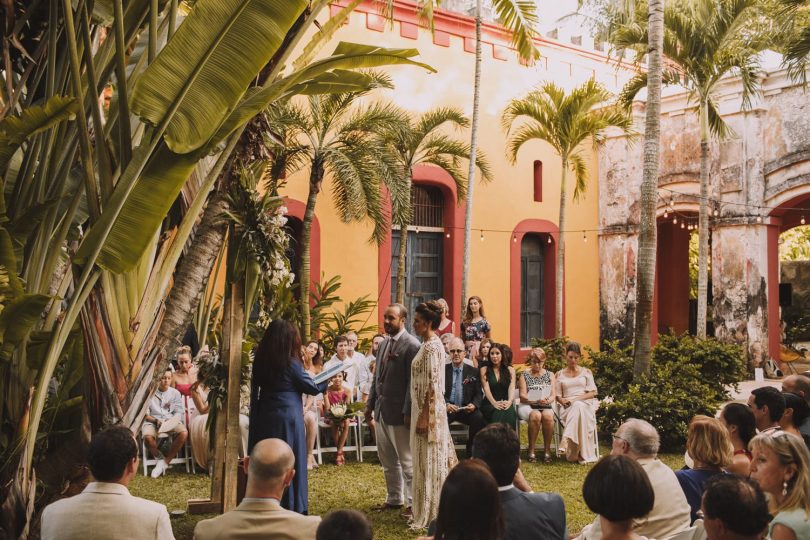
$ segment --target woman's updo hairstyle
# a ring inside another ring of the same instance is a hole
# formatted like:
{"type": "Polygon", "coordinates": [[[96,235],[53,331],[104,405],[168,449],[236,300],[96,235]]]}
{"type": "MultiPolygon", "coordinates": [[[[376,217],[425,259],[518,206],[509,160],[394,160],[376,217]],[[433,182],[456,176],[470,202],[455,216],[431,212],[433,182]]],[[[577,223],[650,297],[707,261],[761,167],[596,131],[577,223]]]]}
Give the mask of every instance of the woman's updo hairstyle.
{"type": "Polygon", "coordinates": [[[444,310],[443,306],[434,300],[421,303],[416,307],[415,312],[419,314],[421,319],[428,323],[432,330],[437,330],[441,321],[444,310]]]}
{"type": "Polygon", "coordinates": [[[567,355],[568,352],[573,352],[580,356],[582,356],[581,348],[579,343],[573,341],[568,343],[565,350],[567,355]]]}

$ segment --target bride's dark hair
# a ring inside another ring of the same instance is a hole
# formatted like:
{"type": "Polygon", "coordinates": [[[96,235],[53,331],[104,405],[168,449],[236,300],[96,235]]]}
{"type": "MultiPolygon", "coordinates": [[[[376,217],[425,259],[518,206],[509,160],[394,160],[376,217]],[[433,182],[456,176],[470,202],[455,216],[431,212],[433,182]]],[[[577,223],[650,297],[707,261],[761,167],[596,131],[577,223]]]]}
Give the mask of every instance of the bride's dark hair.
{"type": "Polygon", "coordinates": [[[444,310],[443,306],[434,300],[421,303],[416,307],[415,312],[419,314],[421,319],[430,324],[431,330],[437,330],[441,321],[442,314],[444,310]]]}

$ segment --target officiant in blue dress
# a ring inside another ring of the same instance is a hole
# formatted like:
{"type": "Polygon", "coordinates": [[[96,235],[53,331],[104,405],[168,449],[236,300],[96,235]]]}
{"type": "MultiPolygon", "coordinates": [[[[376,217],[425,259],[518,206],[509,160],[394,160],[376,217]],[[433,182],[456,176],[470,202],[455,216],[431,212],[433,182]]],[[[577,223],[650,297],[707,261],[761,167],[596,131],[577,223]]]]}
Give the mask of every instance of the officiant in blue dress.
{"type": "Polygon", "coordinates": [[[308,514],[308,485],[306,435],[303,415],[302,394],[316,395],[325,392],[328,380],[317,384],[304,369],[301,359],[301,339],[297,328],[286,320],[274,320],[268,327],[256,350],[253,362],[248,453],[258,441],[269,438],[276,438],[286,441],[292,449],[295,456],[295,476],[280,501],[283,508],[303,514],[308,514]]]}

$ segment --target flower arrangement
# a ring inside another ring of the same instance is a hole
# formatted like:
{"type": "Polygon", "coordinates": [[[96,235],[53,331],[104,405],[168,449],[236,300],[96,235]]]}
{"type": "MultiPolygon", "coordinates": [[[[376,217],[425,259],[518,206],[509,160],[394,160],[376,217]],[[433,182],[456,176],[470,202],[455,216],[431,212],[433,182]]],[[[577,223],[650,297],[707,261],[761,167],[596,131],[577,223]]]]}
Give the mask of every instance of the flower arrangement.
{"type": "Polygon", "coordinates": [[[333,421],[341,421],[348,417],[360,415],[365,407],[365,403],[361,402],[354,402],[352,403],[339,403],[332,405],[326,414],[326,418],[333,421]]]}

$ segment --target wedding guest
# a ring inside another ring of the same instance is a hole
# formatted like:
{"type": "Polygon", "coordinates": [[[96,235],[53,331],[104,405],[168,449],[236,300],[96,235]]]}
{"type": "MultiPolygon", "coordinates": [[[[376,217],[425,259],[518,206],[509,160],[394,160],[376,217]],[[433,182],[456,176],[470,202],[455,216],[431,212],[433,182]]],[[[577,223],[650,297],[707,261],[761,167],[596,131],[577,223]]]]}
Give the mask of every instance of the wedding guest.
{"type": "Polygon", "coordinates": [[[750,441],[756,434],[755,416],[749,406],[738,403],[729,403],[723,407],[720,416],[720,420],[727,428],[734,449],[732,463],[728,466],[727,471],[747,478],[750,473],[751,453],[748,449],[750,441]]]}
{"type": "MultiPolygon", "coordinates": [[[[319,467],[314,455],[314,447],[316,442],[323,405],[323,395],[319,394],[316,396],[306,394],[302,394],[302,399],[304,415],[304,421],[306,436],[307,460],[307,469],[310,470],[319,467]]],[[[306,372],[313,378],[324,369],[323,367],[317,341],[311,340],[302,350],[302,361],[306,372]]]]}
{"type": "Polygon", "coordinates": [[[318,527],[315,540],[372,540],[373,535],[372,526],[365,514],[356,510],[344,509],[332,511],[325,516],[318,527]]]}
{"type": "Polygon", "coordinates": [[[801,540],[810,538],[810,454],[802,439],[792,434],[781,431],[758,434],[751,442],[753,457],[751,468],[751,479],[757,482],[761,489],[769,494],[771,511],[775,515],[769,527],[769,539],[774,540],[801,540]]]}
{"type": "Polygon", "coordinates": [[[520,475],[519,467],[520,441],[515,431],[504,424],[492,424],[481,430],[476,436],[473,447],[473,457],[481,460],[487,464],[497,483],[505,522],[504,540],[567,540],[566,514],[563,500],[559,494],[525,492],[515,487],[514,482],[520,475]]]}
{"type": "Polygon", "coordinates": [[[517,416],[514,404],[515,381],[516,375],[515,370],[511,365],[511,352],[502,344],[494,343],[489,352],[489,366],[480,369],[485,400],[482,402],[481,411],[488,423],[504,423],[514,428],[517,421],[517,416]]]}
{"type": "MultiPolygon", "coordinates": [[[[810,408],[810,378],[805,375],[789,375],[782,380],[782,392],[792,392],[802,397],[810,408]]],[[[810,437],[810,415],[809,415],[799,427],[800,432],[804,435],[810,437]]]]}
{"type": "Polygon", "coordinates": [[[183,424],[184,407],[180,392],[170,386],[173,372],[167,369],[160,378],[158,387],[149,402],[148,407],[141,430],[144,443],[152,457],[159,458],[151,474],[151,478],[157,478],[166,472],[171,462],[186,442],[188,435],[187,427],[183,424]],[[158,438],[171,437],[172,441],[170,447],[164,453],[158,449],[158,438]]]}
{"type": "Polygon", "coordinates": [[[804,422],[810,412],[807,404],[803,398],[799,395],[791,392],[781,392],[785,400],[786,407],[779,422],[781,429],[795,435],[803,439],[807,446],[810,442],[810,438],[803,435],[799,428],[804,422]]]}
{"type": "Polygon", "coordinates": [[[479,344],[477,355],[473,355],[472,351],[469,351],[472,359],[473,359],[473,365],[479,369],[489,366],[489,352],[494,342],[489,338],[485,338],[479,344]]]}
{"type": "Polygon", "coordinates": [[[236,538],[247,540],[255,540],[271,538],[282,540],[311,540],[316,538],[316,532],[322,518],[316,516],[304,516],[292,511],[283,509],[279,502],[283,497],[284,489],[292,486],[296,472],[295,465],[297,461],[292,448],[282,440],[274,438],[268,438],[257,442],[244,462],[244,467],[247,477],[245,497],[236,508],[219,516],[198,522],[194,530],[194,540],[224,540],[236,538]]]}
{"type": "Polygon", "coordinates": [[[197,381],[197,367],[193,365],[191,347],[185,345],[178,348],[175,353],[176,362],[178,367],[172,374],[171,386],[179,391],[183,398],[183,403],[185,411],[184,423],[188,426],[193,418],[197,413],[191,398],[191,388],[197,381]]]}
{"type": "Polygon", "coordinates": [[[556,400],[561,406],[559,416],[564,429],[560,445],[567,460],[571,462],[590,463],[598,460],[597,449],[593,439],[596,428],[596,420],[595,413],[599,403],[596,398],[597,390],[591,371],[579,365],[582,355],[580,345],[575,342],[569,342],[566,347],[566,367],[556,373],[556,400]]]}
{"type": "Polygon", "coordinates": [[[676,471],[675,474],[690,506],[692,523],[697,519],[705,484],[712,477],[719,474],[724,474],[724,469],[731,464],[733,455],[733,447],[727,430],[720,420],[702,415],[698,415],[693,418],[689,425],[686,445],[687,451],[693,462],[691,468],[676,471]]]}
{"type": "Polygon", "coordinates": [[[438,515],[433,536],[422,537],[418,540],[503,540],[504,524],[498,486],[487,465],[477,459],[469,459],[461,462],[450,471],[441,491],[438,515]]]}
{"type": "Polygon", "coordinates": [[[348,331],[346,335],[349,347],[348,354],[350,356],[355,367],[357,378],[355,382],[356,390],[354,393],[354,400],[360,400],[362,390],[360,390],[368,384],[370,377],[368,366],[368,361],[365,355],[358,350],[358,335],[353,331],[348,331]]]}
{"type": "Polygon", "coordinates": [[[357,392],[357,388],[360,381],[360,373],[365,370],[365,366],[359,366],[357,361],[351,351],[350,346],[349,339],[346,335],[336,336],[334,343],[336,353],[324,365],[324,369],[329,370],[337,365],[341,365],[344,373],[344,384],[350,392],[350,397],[353,399],[357,392]]]}
{"type": "Polygon", "coordinates": [[[777,430],[781,430],[779,423],[785,408],[785,401],[784,397],[778,389],[768,386],[754,389],[748,399],[748,404],[754,414],[757,428],[760,433],[769,433],[777,430]]]}
{"type": "Polygon", "coordinates": [[[337,450],[336,459],[336,465],[341,466],[345,465],[344,449],[349,433],[349,418],[347,414],[341,418],[330,418],[333,406],[342,406],[347,407],[350,402],[349,394],[343,386],[343,373],[339,372],[330,378],[328,387],[323,400],[323,413],[326,423],[330,425],[332,438],[335,442],[337,450]]]}
{"type": "MultiPolygon", "coordinates": [[[[637,461],[646,472],[655,493],[653,509],[645,518],[634,521],[634,533],[653,539],[667,538],[690,527],[690,508],[678,481],[672,469],[657,458],[660,442],[660,438],[656,429],[646,421],[632,418],[620,425],[613,437],[611,454],[627,456],[637,461]]],[[[583,529],[579,538],[585,540],[599,540],[603,537],[599,517],[594,522],[583,529]]]]}
{"type": "Polygon", "coordinates": [[[301,359],[301,341],[297,328],[289,322],[282,319],[276,319],[270,323],[256,350],[253,366],[251,396],[249,440],[249,452],[260,440],[275,438],[288,442],[295,458],[295,475],[280,501],[283,508],[304,514],[308,513],[308,493],[306,460],[307,452],[301,393],[313,395],[324,392],[328,382],[315,384],[312,378],[304,369],[301,359]]]}
{"type": "Polygon", "coordinates": [[[119,425],[104,429],[93,436],[87,450],[87,463],[95,481],[88,484],[81,494],[59,500],[47,506],[42,515],[40,535],[43,540],[110,540],[120,538],[139,540],[165,540],[174,538],[167,510],[162,504],[132,496],[127,487],[137,474],[139,462],[138,446],[132,433],[128,428],[119,425]]]}
{"type": "Polygon", "coordinates": [[[436,333],[440,338],[446,334],[455,335],[456,331],[455,326],[455,322],[449,318],[449,306],[444,298],[440,298],[436,301],[442,308],[442,317],[436,333]]]}
{"type": "Polygon", "coordinates": [[[413,325],[414,333],[424,341],[412,362],[410,386],[412,423],[410,433],[410,445],[413,458],[413,512],[411,529],[424,529],[436,517],[443,482],[448,472],[457,462],[454,446],[449,433],[447,414],[443,396],[445,388],[443,378],[445,370],[443,346],[435,333],[441,319],[442,307],[435,301],[418,304],[415,310],[413,325]]]}
{"type": "Polygon", "coordinates": [[[468,301],[461,327],[461,334],[469,351],[470,358],[476,358],[478,349],[483,339],[491,337],[491,326],[485,318],[483,302],[479,296],[471,296],[468,301]]]}
{"type": "Polygon", "coordinates": [[[383,318],[387,337],[380,347],[376,369],[365,411],[365,420],[368,425],[374,418],[379,461],[384,471],[387,493],[386,501],[372,509],[378,511],[401,508],[405,504],[404,517],[411,517],[413,467],[410,444],[411,407],[410,392],[411,364],[420,347],[419,342],[406,331],[407,309],[401,304],[392,304],[385,310],[383,318]]]}
{"type": "Polygon", "coordinates": [[[449,423],[459,422],[469,427],[466,449],[467,457],[472,457],[472,443],[477,433],[487,424],[480,410],[483,397],[478,370],[465,363],[465,350],[463,341],[457,337],[453,337],[450,344],[451,363],[445,366],[445,390],[444,397],[446,405],[449,423]]]}
{"type": "Polygon", "coordinates": [[[585,479],[582,490],[584,500],[589,509],[599,516],[603,538],[614,540],[640,540],[644,538],[634,531],[634,520],[641,519],[648,515],[653,508],[655,500],[655,495],[649,479],[643,468],[635,460],[623,455],[610,455],[601,459],[588,473],[585,479]]]}
{"type": "Polygon", "coordinates": [[[520,403],[518,414],[520,420],[526,421],[528,425],[528,462],[536,462],[535,447],[538,436],[542,427],[544,452],[544,463],[551,463],[550,447],[554,426],[554,416],[552,405],[556,399],[556,380],[555,375],[545,369],[546,355],[545,351],[540,347],[532,349],[526,360],[526,367],[518,379],[520,403]]]}
{"type": "Polygon", "coordinates": [[[754,481],[734,475],[719,475],[712,478],[707,482],[702,502],[703,521],[708,540],[761,540],[771,518],[764,493],[754,481]]]}

